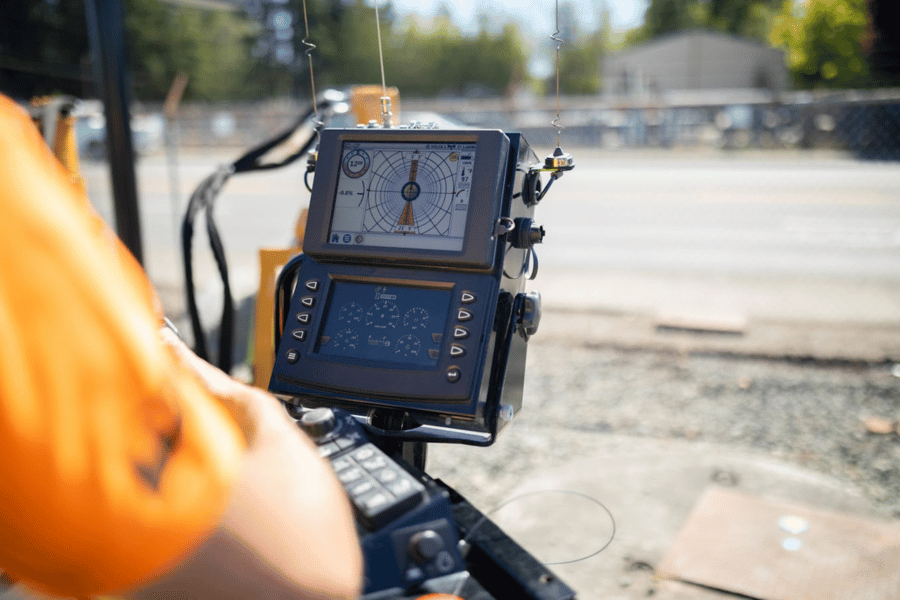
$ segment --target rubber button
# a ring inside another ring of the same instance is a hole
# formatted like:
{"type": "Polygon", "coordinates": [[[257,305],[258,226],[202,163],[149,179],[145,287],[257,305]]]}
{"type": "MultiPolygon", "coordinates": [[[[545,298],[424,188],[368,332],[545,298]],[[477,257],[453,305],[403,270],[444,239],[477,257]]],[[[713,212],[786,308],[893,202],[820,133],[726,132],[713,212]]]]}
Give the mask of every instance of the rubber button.
{"type": "Polygon", "coordinates": [[[298,329],[291,332],[292,337],[299,341],[305,341],[307,335],[307,331],[302,329],[298,329]]]}
{"type": "Polygon", "coordinates": [[[469,337],[469,330],[464,327],[454,327],[454,339],[465,339],[469,337]]]}
{"type": "Polygon", "coordinates": [[[310,280],[305,283],[306,290],[307,289],[314,292],[318,290],[320,286],[320,282],[317,280],[310,280]]]}
{"type": "Polygon", "coordinates": [[[473,316],[471,312],[465,309],[459,309],[457,318],[459,322],[463,322],[471,320],[473,316]]]}
{"type": "Polygon", "coordinates": [[[449,368],[446,374],[447,380],[451,383],[455,383],[460,380],[461,376],[461,371],[457,368],[449,368]]]}
{"type": "Polygon", "coordinates": [[[452,344],[450,348],[450,355],[454,357],[460,357],[465,355],[466,351],[464,347],[456,344],[452,344]]]}
{"type": "Polygon", "coordinates": [[[298,313],[296,318],[299,323],[304,324],[309,324],[311,320],[311,314],[309,313],[304,312],[302,313],[298,313]]]}
{"type": "Polygon", "coordinates": [[[309,308],[313,307],[315,304],[315,298],[311,296],[305,296],[301,298],[301,304],[309,308]]]}
{"type": "Polygon", "coordinates": [[[478,298],[472,292],[466,291],[461,292],[461,302],[464,304],[471,304],[475,302],[478,298]]]}
{"type": "Polygon", "coordinates": [[[300,352],[296,349],[289,349],[287,352],[286,357],[289,364],[293,364],[297,363],[300,357],[300,352]]]}

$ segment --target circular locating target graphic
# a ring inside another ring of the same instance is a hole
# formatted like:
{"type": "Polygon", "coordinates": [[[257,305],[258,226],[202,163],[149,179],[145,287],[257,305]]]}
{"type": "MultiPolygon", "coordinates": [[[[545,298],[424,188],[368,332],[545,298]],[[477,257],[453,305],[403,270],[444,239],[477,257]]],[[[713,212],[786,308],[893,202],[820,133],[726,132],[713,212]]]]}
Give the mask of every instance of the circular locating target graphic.
{"type": "Polygon", "coordinates": [[[450,162],[448,153],[416,150],[412,151],[388,150],[374,152],[371,162],[372,176],[368,190],[368,199],[364,225],[364,230],[384,233],[444,236],[448,235],[456,190],[455,179],[457,175],[456,166],[450,162]]]}

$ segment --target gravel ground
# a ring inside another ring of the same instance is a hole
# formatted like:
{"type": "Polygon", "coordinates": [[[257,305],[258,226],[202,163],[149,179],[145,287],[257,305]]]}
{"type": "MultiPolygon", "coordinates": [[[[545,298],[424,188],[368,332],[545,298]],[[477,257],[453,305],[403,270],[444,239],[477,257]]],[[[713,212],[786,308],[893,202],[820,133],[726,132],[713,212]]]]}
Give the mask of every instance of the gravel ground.
{"type": "Polygon", "coordinates": [[[523,411],[491,449],[433,445],[429,448],[428,471],[458,488],[483,510],[499,504],[528,474],[584,454],[587,445],[611,448],[647,439],[723,445],[736,450],[761,454],[830,476],[857,487],[886,516],[900,517],[900,435],[895,431],[875,434],[866,427],[867,420],[878,418],[896,426],[900,418],[900,380],[892,374],[892,364],[838,363],[690,353],[659,350],[622,349],[602,344],[553,339],[542,341],[539,335],[530,342],[523,411]]]}

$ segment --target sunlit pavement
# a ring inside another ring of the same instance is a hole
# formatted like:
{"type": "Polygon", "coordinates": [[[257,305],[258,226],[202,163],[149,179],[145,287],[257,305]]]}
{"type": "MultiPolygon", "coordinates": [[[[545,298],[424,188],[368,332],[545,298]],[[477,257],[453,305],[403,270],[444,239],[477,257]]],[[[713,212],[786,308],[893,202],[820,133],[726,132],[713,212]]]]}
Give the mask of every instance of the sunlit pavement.
{"type": "MultiPolygon", "coordinates": [[[[536,219],[547,229],[545,243],[537,248],[540,268],[532,287],[542,293],[548,319],[541,335],[576,335],[591,341],[620,344],[709,345],[712,350],[868,360],[900,360],[900,171],[893,163],[865,162],[835,153],[674,151],[601,151],[575,148],[576,169],[564,176],[536,209],[536,219]],[[683,335],[684,331],[704,332],[721,335],[683,335]]],[[[232,177],[217,202],[215,215],[225,246],[235,299],[253,295],[258,282],[258,248],[287,246],[298,214],[309,201],[302,179],[304,164],[299,164],[275,171],[232,177]]],[[[173,171],[164,153],[142,158],[137,165],[146,266],[173,318],[183,315],[183,275],[178,228],[191,190],[216,167],[240,156],[239,148],[211,152],[179,151],[177,169],[173,171]]],[[[220,310],[221,288],[202,227],[196,228],[195,265],[201,309],[213,321],[220,310]]],[[[86,163],[83,169],[93,203],[110,220],[109,174],[104,163],[86,163]]]]}

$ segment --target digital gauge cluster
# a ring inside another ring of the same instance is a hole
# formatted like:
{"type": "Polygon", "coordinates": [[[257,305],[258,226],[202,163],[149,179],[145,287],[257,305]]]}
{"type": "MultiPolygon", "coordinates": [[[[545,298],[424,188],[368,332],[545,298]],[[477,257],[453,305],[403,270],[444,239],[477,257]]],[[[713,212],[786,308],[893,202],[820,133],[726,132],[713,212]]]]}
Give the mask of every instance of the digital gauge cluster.
{"type": "Polygon", "coordinates": [[[477,147],[472,143],[422,143],[344,142],[329,238],[330,244],[408,248],[448,251],[462,250],[466,229],[477,147]]]}
{"type": "Polygon", "coordinates": [[[366,360],[375,360],[419,366],[436,366],[440,357],[451,294],[447,290],[340,282],[335,282],[316,350],[319,354],[366,360]]]}

